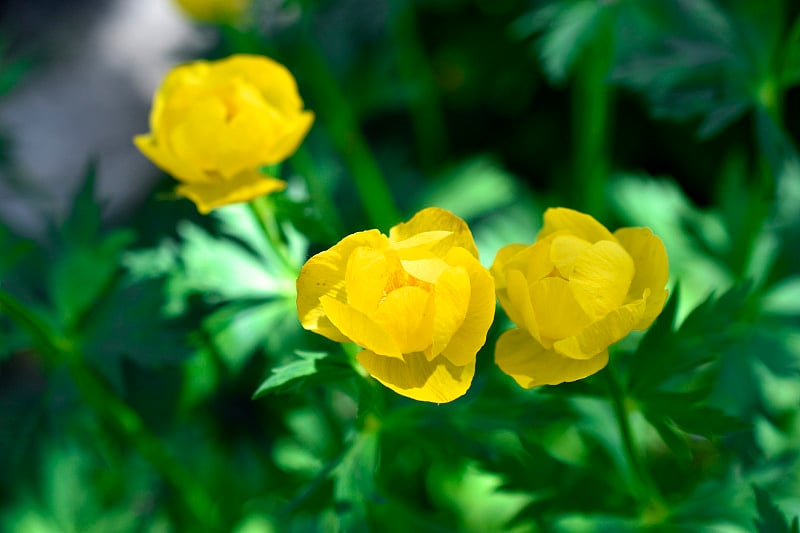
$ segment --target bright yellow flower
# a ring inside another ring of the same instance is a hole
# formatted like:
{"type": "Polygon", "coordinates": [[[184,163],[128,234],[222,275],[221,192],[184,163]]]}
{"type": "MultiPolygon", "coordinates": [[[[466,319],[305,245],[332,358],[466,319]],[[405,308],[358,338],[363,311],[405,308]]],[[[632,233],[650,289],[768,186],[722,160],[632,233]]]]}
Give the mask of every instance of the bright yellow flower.
{"type": "Polygon", "coordinates": [[[499,251],[491,268],[500,304],[517,327],[502,334],[497,343],[495,356],[498,366],[525,388],[547,384],[556,384],[582,379],[603,369],[608,361],[608,346],[626,336],[630,331],[646,329],[661,311],[667,296],[668,260],[662,241],[646,228],[622,228],[612,234],[591,216],[562,207],[545,211],[543,227],[533,245],[511,244],[499,251]]]}
{"type": "Polygon", "coordinates": [[[294,78],[285,67],[263,56],[236,55],[215,62],[199,61],[176,67],[167,75],[155,95],[150,118],[151,133],[134,137],[135,145],[153,162],[181,182],[176,192],[192,200],[203,214],[220,206],[244,201],[285,188],[285,181],[266,176],[258,168],[283,161],[295,151],[311,127],[314,117],[312,112],[304,111],[294,78]]]}
{"type": "Polygon", "coordinates": [[[250,4],[250,0],[174,0],[189,17],[201,22],[222,23],[232,23],[240,20],[250,4]]]}
{"type": "Polygon", "coordinates": [[[418,400],[440,403],[452,401],[466,393],[474,375],[476,355],[483,344],[495,312],[494,284],[488,271],[478,262],[478,252],[466,223],[448,211],[438,208],[428,208],[419,212],[408,222],[392,227],[388,237],[375,230],[356,233],[345,238],[331,248],[312,257],[304,266],[297,281],[297,303],[299,316],[303,327],[338,342],[353,342],[365,349],[358,354],[358,361],[376,379],[399,394],[418,400]]]}

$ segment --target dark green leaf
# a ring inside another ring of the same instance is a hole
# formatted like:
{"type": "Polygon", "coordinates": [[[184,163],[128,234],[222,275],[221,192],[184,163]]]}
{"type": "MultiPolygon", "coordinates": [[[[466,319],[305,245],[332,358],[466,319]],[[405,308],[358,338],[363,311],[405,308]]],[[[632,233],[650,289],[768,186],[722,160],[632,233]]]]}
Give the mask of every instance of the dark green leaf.
{"type": "Polygon", "coordinates": [[[758,516],[754,522],[759,533],[791,533],[797,529],[797,518],[794,519],[791,528],[784,515],[772,500],[767,492],[755,485],[752,486],[755,497],[758,516]]]}
{"type": "Polygon", "coordinates": [[[343,359],[337,358],[323,352],[312,352],[296,351],[300,359],[276,368],[272,368],[272,375],[263,382],[253,395],[253,399],[271,393],[278,393],[293,390],[302,385],[308,383],[311,378],[316,382],[329,382],[340,379],[353,374],[353,369],[343,359]]]}
{"type": "Polygon", "coordinates": [[[380,434],[376,432],[362,432],[357,435],[354,443],[333,473],[334,489],[334,500],[342,531],[366,532],[370,530],[367,520],[367,505],[376,498],[375,493],[375,480],[380,452],[380,434]]]}

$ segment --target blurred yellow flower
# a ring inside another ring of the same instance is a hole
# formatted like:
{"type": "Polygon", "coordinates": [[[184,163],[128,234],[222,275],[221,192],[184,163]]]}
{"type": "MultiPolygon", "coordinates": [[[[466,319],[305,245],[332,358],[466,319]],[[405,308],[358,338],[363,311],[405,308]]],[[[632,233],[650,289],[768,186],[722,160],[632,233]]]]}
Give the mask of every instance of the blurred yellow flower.
{"type": "Polygon", "coordinates": [[[189,17],[200,22],[221,23],[233,23],[239,21],[249,6],[251,0],[174,0],[189,17]]]}
{"type": "Polygon", "coordinates": [[[353,342],[365,349],[358,354],[358,361],[378,381],[400,394],[416,400],[440,403],[451,401],[465,394],[474,376],[476,355],[483,344],[495,313],[494,285],[490,273],[478,262],[478,252],[466,223],[448,211],[438,208],[428,208],[419,212],[409,221],[393,227],[388,237],[376,230],[355,233],[345,238],[331,248],[312,257],[304,266],[297,281],[297,308],[303,327],[338,342],[353,342]]]}
{"type": "Polygon", "coordinates": [[[626,336],[630,331],[646,329],[662,310],[667,296],[668,260],[662,241],[646,228],[622,228],[612,234],[591,216],[562,207],[545,211],[543,227],[533,245],[511,244],[499,251],[491,268],[500,304],[517,327],[503,333],[497,342],[495,356],[498,366],[525,388],[547,384],[556,384],[582,379],[603,369],[608,361],[608,346],[626,336]]]}
{"type": "Polygon", "coordinates": [[[192,200],[202,214],[224,205],[251,200],[256,197],[284,189],[285,181],[264,175],[259,167],[282,162],[295,151],[309,130],[314,119],[313,112],[304,111],[294,78],[286,68],[266,57],[251,55],[235,55],[228,58],[213,62],[199,61],[176,67],[168,74],[155,94],[150,117],[151,133],[134,137],[134,142],[141,152],[180,182],[176,192],[192,200]]]}

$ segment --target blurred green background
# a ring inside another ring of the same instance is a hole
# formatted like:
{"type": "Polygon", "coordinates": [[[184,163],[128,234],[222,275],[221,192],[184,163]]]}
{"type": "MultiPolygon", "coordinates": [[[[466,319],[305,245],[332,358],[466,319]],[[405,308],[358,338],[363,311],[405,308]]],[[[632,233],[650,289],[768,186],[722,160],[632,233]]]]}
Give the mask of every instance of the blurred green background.
{"type": "Polygon", "coordinates": [[[800,4],[789,0],[579,0],[255,1],[244,20],[226,25],[194,23],[167,0],[52,2],[3,2],[0,47],[0,530],[9,532],[360,531],[607,531],[788,532],[800,508],[800,164],[797,152],[800,66],[800,4]],[[630,453],[615,420],[619,408],[602,377],[525,392],[492,364],[493,342],[508,323],[501,312],[479,357],[476,378],[468,396],[446,405],[417,404],[374,386],[348,366],[338,347],[299,328],[293,297],[294,277],[305,258],[357,230],[388,227],[428,204],[448,208],[469,222],[487,267],[503,244],[534,241],[544,208],[561,204],[588,212],[608,226],[649,226],[664,240],[670,256],[672,301],[651,331],[622,340],[611,355],[637,451],[630,453]],[[239,52],[267,54],[289,67],[317,121],[301,149],[281,168],[289,190],[275,199],[295,270],[284,268],[246,210],[236,205],[202,218],[188,201],[175,199],[171,182],[135,151],[130,138],[146,131],[150,95],[171,65],[196,58],[218,58],[239,52]],[[386,183],[397,208],[379,197],[386,183]]]}

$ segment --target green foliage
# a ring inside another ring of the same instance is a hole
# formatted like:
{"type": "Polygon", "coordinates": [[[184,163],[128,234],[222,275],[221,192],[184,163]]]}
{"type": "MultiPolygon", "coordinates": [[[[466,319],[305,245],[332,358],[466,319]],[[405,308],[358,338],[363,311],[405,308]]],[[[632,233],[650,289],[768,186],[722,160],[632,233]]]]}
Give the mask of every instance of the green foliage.
{"type": "Polygon", "coordinates": [[[797,533],[800,529],[800,525],[796,516],[792,521],[790,526],[785,517],[770,498],[767,492],[757,486],[753,486],[758,513],[758,517],[755,521],[756,528],[759,533],[765,533],[769,532],[780,533],[797,533]]]}
{"type": "MultiPolygon", "coordinates": [[[[287,191],[199,216],[182,202],[152,202],[114,225],[105,220],[96,194],[108,165],[92,166],[72,205],[38,240],[3,222],[0,232],[0,531],[21,532],[409,532],[798,532],[800,487],[800,158],[796,147],[800,44],[800,11],[792,1],[709,0],[563,1],[420,0],[368,6],[358,2],[255,2],[253,19],[221,30],[210,58],[248,51],[275,56],[295,74],[306,106],[317,115],[312,133],[286,165],[268,171],[287,179],[287,191]],[[523,391],[493,363],[494,342],[511,325],[500,309],[478,358],[473,386],[464,397],[443,406],[409,401],[364,373],[351,344],[341,346],[302,330],[297,317],[295,282],[304,260],[350,233],[392,224],[431,204],[467,219],[486,267],[503,245],[535,241],[545,207],[563,205],[587,211],[609,227],[647,226],[665,243],[670,263],[669,300],[652,326],[613,345],[608,369],[574,383],[523,391]]],[[[0,37],[0,95],[24,90],[30,62],[17,57],[16,42],[0,37]]],[[[22,180],[3,141],[0,178],[22,180]]]]}

